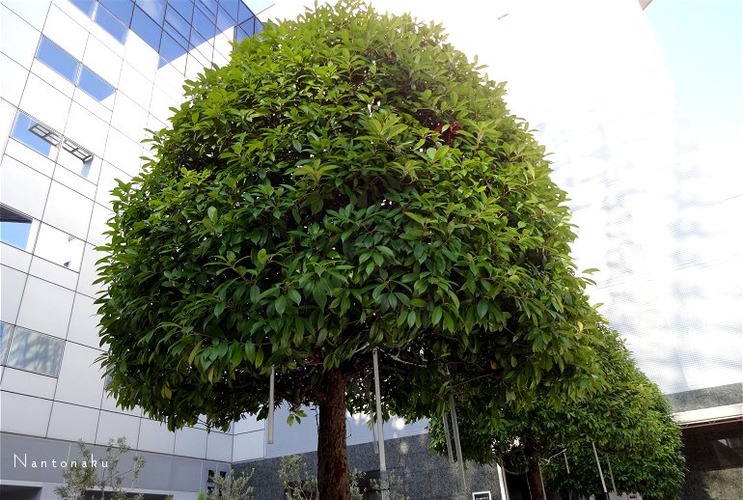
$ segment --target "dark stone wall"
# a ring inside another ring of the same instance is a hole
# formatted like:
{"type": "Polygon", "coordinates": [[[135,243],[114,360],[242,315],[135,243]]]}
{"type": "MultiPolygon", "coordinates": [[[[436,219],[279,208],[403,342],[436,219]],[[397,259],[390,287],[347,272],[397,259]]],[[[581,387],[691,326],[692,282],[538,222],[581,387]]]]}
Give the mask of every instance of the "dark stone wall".
{"type": "Polygon", "coordinates": [[[687,473],[683,496],[683,500],[738,500],[743,498],[743,425],[738,421],[684,429],[683,435],[686,458],[687,473]]]}
{"type": "MultiPolygon", "coordinates": [[[[457,464],[450,464],[447,458],[431,453],[427,447],[428,438],[427,434],[395,439],[385,440],[386,463],[388,471],[400,480],[400,486],[408,500],[471,500],[473,491],[491,491],[493,500],[500,500],[500,489],[497,469],[493,466],[481,466],[474,463],[467,463],[466,472],[467,490],[462,489],[460,471],[457,464]]],[[[236,470],[254,471],[252,483],[255,488],[255,498],[259,500],[283,500],[283,486],[278,476],[278,471],[281,461],[280,457],[256,461],[244,462],[234,465],[236,470]]],[[[379,469],[378,456],[374,452],[372,443],[349,446],[349,462],[351,470],[374,471],[379,469]]],[[[316,467],[316,453],[301,454],[310,475],[315,475],[316,467]]]]}
{"type": "Polygon", "coordinates": [[[743,383],[736,383],[726,385],[676,393],[666,395],[675,412],[680,412],[712,407],[723,406],[740,403],[743,401],[743,383]]]}

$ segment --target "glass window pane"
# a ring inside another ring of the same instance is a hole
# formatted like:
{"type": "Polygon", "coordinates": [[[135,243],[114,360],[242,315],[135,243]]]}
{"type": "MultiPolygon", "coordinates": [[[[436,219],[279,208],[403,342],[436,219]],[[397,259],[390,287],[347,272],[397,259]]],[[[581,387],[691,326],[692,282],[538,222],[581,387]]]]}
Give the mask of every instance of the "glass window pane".
{"type": "Polygon", "coordinates": [[[95,0],[70,0],[76,7],[90,17],[93,11],[93,7],[95,6],[95,0]]]}
{"type": "Polygon", "coordinates": [[[24,113],[19,112],[16,119],[12,132],[12,137],[18,140],[27,146],[46,156],[50,155],[53,140],[45,140],[42,134],[38,134],[40,124],[24,113]]]}
{"type": "Polygon", "coordinates": [[[190,43],[192,47],[197,47],[202,44],[206,41],[206,38],[197,31],[194,29],[191,30],[190,39],[190,43]]]}
{"type": "Polygon", "coordinates": [[[200,2],[201,6],[205,13],[206,12],[211,12],[212,14],[216,14],[217,8],[217,2],[214,0],[203,0],[200,2]]]}
{"type": "Polygon", "coordinates": [[[85,66],[83,65],[78,86],[87,93],[99,101],[102,101],[114,93],[114,87],[104,80],[94,72],[85,66]]]}
{"type": "Polygon", "coordinates": [[[100,4],[104,6],[128,27],[132,17],[132,13],[134,5],[131,0],[99,0],[100,4]]]}
{"type": "Polygon", "coordinates": [[[13,325],[4,322],[0,322],[0,364],[4,366],[13,331],[13,325]]]}
{"type": "Polygon", "coordinates": [[[53,337],[16,326],[14,332],[6,363],[7,366],[55,377],[58,375],[62,357],[64,341],[53,337]]]}
{"type": "Polygon", "coordinates": [[[186,49],[175,41],[171,36],[166,33],[163,33],[162,38],[160,53],[163,59],[167,61],[171,62],[186,53],[186,49]]]}
{"type": "Polygon", "coordinates": [[[224,10],[226,14],[227,14],[234,20],[238,20],[239,10],[239,4],[242,3],[241,0],[220,0],[220,8],[224,10]]]}
{"type": "Polygon", "coordinates": [[[249,38],[249,36],[243,29],[239,27],[235,27],[234,40],[238,43],[247,38],[249,38]]]}
{"type": "MultiPolygon", "coordinates": [[[[169,22],[171,28],[185,39],[188,39],[189,34],[190,30],[190,22],[185,19],[174,9],[172,4],[168,6],[166,14],[166,20],[168,24],[169,22]]],[[[167,24],[165,29],[168,30],[167,24]]]]}
{"type": "Polygon", "coordinates": [[[126,41],[126,35],[128,31],[128,27],[125,25],[111,13],[102,6],[98,7],[95,17],[95,22],[122,44],[126,41]]]}
{"type": "Polygon", "coordinates": [[[138,6],[134,11],[131,26],[132,31],[145,41],[148,45],[157,51],[159,47],[160,38],[162,30],[162,27],[155,22],[146,14],[138,6]]]}
{"type": "Polygon", "coordinates": [[[79,271],[84,250],[84,242],[77,238],[64,232],[45,224],[41,224],[39,231],[34,254],[49,261],[75,271],[79,271]]]}
{"type": "MultiPolygon", "coordinates": [[[[164,32],[169,34],[177,43],[183,47],[188,47],[188,32],[187,30],[185,36],[177,30],[167,22],[164,25],[164,32]]],[[[166,43],[163,38],[161,41],[161,47],[166,43]]]]}
{"type": "Polygon", "coordinates": [[[192,25],[206,40],[211,39],[215,33],[215,20],[204,13],[197,7],[194,10],[192,25]]]}
{"type": "Polygon", "coordinates": [[[255,33],[255,19],[254,17],[247,20],[240,24],[240,28],[249,36],[253,36],[255,33]]]}
{"type": "Polygon", "coordinates": [[[236,25],[236,21],[232,17],[228,15],[224,9],[220,8],[217,17],[217,30],[219,33],[223,33],[231,27],[236,25]]]}
{"type": "Polygon", "coordinates": [[[152,18],[156,22],[161,25],[163,21],[164,17],[165,9],[165,0],[136,0],[136,5],[140,8],[152,18]]]}
{"type": "Polygon", "coordinates": [[[80,63],[71,55],[62,49],[46,37],[42,37],[36,56],[38,59],[71,82],[75,83],[78,70],[80,63]]]}
{"type": "Polygon", "coordinates": [[[252,12],[250,8],[241,1],[239,5],[238,17],[237,21],[240,23],[252,17],[254,17],[254,13],[252,12]]]}
{"type": "Polygon", "coordinates": [[[192,0],[170,0],[168,10],[174,9],[190,24],[194,7],[192,0]]]}
{"type": "Polygon", "coordinates": [[[26,251],[28,245],[32,222],[32,219],[4,205],[0,205],[0,240],[5,243],[26,251]]]}

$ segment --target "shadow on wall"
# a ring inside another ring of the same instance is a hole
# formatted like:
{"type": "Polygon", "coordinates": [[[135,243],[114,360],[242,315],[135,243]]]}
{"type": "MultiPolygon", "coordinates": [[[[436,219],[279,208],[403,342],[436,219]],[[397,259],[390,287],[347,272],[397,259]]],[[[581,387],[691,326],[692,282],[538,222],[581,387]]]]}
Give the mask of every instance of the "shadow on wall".
{"type": "Polygon", "coordinates": [[[738,500],[743,492],[743,426],[738,422],[683,429],[683,435],[688,471],[683,496],[683,500],[738,500]]]}

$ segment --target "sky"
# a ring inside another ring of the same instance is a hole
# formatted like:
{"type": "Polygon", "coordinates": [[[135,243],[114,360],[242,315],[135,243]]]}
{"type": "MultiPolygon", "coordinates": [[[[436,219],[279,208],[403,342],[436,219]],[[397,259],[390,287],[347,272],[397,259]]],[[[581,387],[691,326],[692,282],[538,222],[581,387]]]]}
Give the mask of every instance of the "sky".
{"type": "Polygon", "coordinates": [[[679,102],[704,143],[722,141],[740,144],[743,140],[743,82],[741,68],[743,64],[743,43],[741,34],[743,23],[742,0],[653,0],[645,12],[661,49],[674,81],[679,102]]]}
{"type": "MultiPolygon", "coordinates": [[[[742,0],[653,0],[644,12],[662,50],[665,61],[674,81],[676,96],[698,135],[699,142],[724,148],[736,150],[743,142],[743,46],[741,34],[743,23],[742,0]]],[[[292,18],[304,9],[300,5],[312,5],[310,0],[278,0],[273,8],[269,10],[271,18],[288,16],[292,18]]],[[[456,9],[452,9],[450,2],[428,2],[425,7],[436,17],[456,22],[456,9]],[[445,14],[434,12],[440,7],[446,10],[445,14]]],[[[501,8],[505,10],[514,3],[510,0],[502,0],[498,2],[478,2],[477,9],[484,10],[501,8]]],[[[395,7],[400,4],[415,5],[416,2],[373,0],[374,5],[395,7]]],[[[468,53],[467,40],[460,40],[457,47],[468,53]]],[[[472,0],[461,0],[464,6],[472,0]]],[[[266,5],[272,0],[261,0],[266,5]]],[[[482,18],[494,18],[485,14],[482,18]]]]}

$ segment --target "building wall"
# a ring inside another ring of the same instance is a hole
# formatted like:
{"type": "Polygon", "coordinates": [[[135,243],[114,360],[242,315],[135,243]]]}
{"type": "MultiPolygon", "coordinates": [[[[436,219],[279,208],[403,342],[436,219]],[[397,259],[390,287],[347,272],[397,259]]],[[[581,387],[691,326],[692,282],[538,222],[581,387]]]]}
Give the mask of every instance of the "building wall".
{"type": "Polygon", "coordinates": [[[142,415],[141,409],[121,410],[104,393],[104,383],[97,359],[100,354],[95,299],[100,290],[94,282],[96,262],[101,256],[94,248],[103,242],[107,219],[111,216],[110,191],[118,180],[126,181],[138,172],[147,149],[142,144],[146,128],[156,130],[165,126],[172,107],[181,105],[183,80],[195,77],[206,65],[227,63],[232,40],[250,36],[263,26],[254,14],[267,2],[252,2],[254,12],[240,0],[81,0],[2,0],[0,15],[0,69],[2,93],[0,103],[0,201],[2,208],[0,275],[2,282],[0,372],[0,436],[3,454],[0,481],[6,493],[10,485],[46,486],[42,495],[51,495],[51,484],[61,480],[61,470],[14,466],[13,454],[38,453],[50,460],[65,458],[78,439],[94,445],[106,445],[110,439],[124,436],[132,447],[146,454],[149,461],[140,486],[163,493],[196,492],[205,488],[208,469],[224,469],[230,461],[263,456],[262,425],[249,418],[227,432],[207,432],[203,425],[168,433],[164,426],[142,415]]]}
{"type": "MultiPolygon", "coordinates": [[[[480,466],[474,463],[467,463],[464,485],[458,463],[449,463],[448,458],[432,454],[428,449],[428,439],[426,434],[417,433],[402,437],[391,437],[386,440],[385,447],[386,464],[389,475],[393,500],[471,500],[473,492],[490,491],[493,500],[502,500],[499,473],[497,466],[480,466]]],[[[282,456],[278,457],[242,463],[235,466],[237,471],[252,472],[256,499],[282,499],[284,485],[279,476],[282,460],[282,456]]],[[[378,457],[371,442],[360,444],[350,444],[348,450],[350,470],[365,473],[378,474],[379,466],[378,457]]],[[[305,473],[302,480],[316,475],[317,461],[314,451],[298,453],[305,473]]]]}

